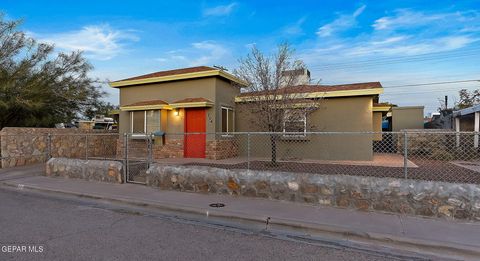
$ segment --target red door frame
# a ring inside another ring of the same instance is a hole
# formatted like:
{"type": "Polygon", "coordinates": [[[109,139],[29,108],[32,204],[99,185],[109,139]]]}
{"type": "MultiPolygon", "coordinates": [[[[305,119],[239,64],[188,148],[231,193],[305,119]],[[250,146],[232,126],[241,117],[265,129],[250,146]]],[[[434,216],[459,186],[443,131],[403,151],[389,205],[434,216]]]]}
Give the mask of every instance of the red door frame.
{"type": "Polygon", "coordinates": [[[205,158],[206,150],[206,135],[204,134],[206,131],[206,108],[186,108],[185,111],[184,130],[185,134],[184,139],[184,158],[205,158]],[[187,134],[190,132],[198,132],[203,134],[187,134]]]}

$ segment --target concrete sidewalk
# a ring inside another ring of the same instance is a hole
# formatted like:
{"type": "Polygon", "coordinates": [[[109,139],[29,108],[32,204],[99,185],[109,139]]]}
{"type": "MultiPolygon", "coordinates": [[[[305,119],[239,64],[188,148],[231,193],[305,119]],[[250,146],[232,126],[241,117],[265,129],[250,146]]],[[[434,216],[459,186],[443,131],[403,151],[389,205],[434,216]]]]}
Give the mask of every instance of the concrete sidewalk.
{"type": "Polygon", "coordinates": [[[103,183],[72,179],[50,178],[38,175],[44,171],[39,167],[19,168],[0,171],[0,183],[8,186],[94,198],[156,208],[166,210],[183,212],[238,222],[254,224],[258,227],[266,228],[266,220],[270,217],[268,229],[293,231],[316,237],[329,238],[336,240],[344,240],[363,244],[378,245],[440,256],[474,260],[480,258],[480,222],[472,223],[414,217],[372,212],[365,212],[280,201],[220,195],[191,193],[172,191],[165,191],[140,185],[103,183]],[[208,205],[216,202],[225,203],[225,208],[213,208],[208,205]]]}

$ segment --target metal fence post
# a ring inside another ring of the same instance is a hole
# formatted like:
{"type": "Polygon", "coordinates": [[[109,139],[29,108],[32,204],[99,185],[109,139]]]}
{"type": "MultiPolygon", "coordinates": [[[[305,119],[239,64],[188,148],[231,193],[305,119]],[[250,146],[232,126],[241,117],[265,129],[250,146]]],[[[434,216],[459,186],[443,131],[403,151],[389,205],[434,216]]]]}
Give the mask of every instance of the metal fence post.
{"type": "Polygon", "coordinates": [[[124,147],[124,155],[123,164],[124,162],[123,171],[124,180],[125,184],[127,182],[128,170],[128,134],[126,133],[124,133],[124,143],[123,141],[124,147]]]}
{"type": "Polygon", "coordinates": [[[152,153],[153,143],[152,145],[153,139],[153,133],[152,133],[148,135],[148,141],[147,148],[148,152],[147,157],[148,157],[147,161],[147,168],[149,168],[153,161],[152,157],[152,153]]]}
{"type": "Polygon", "coordinates": [[[247,133],[247,170],[250,170],[250,133],[247,133]]]}
{"type": "Polygon", "coordinates": [[[52,150],[51,147],[51,135],[49,132],[47,135],[47,159],[48,161],[51,157],[52,152],[50,151],[52,150]]]}
{"type": "Polygon", "coordinates": [[[408,138],[407,133],[408,132],[404,131],[404,178],[407,179],[408,175],[408,166],[407,168],[408,162],[408,138]]]}
{"type": "Polygon", "coordinates": [[[85,160],[88,160],[88,135],[85,135],[85,160]]]}

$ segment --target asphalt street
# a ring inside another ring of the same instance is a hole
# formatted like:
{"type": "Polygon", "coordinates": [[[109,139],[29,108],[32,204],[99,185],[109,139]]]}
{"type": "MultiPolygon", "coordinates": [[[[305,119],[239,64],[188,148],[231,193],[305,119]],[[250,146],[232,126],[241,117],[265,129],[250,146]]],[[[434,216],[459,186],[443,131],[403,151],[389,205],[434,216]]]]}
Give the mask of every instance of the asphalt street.
{"type": "Polygon", "coordinates": [[[342,247],[280,239],[256,232],[189,221],[185,219],[114,205],[110,203],[85,199],[73,198],[8,188],[0,188],[0,260],[361,260],[411,260],[411,257],[392,255],[342,247]]]}

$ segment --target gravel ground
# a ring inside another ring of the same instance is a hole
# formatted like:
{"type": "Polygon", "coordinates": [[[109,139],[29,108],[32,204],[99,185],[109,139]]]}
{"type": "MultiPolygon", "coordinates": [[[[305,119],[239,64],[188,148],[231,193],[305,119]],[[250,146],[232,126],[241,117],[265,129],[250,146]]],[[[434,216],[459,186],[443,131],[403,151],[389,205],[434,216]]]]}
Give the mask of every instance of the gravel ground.
{"type": "MultiPolygon", "coordinates": [[[[404,178],[404,167],[387,167],[371,166],[351,165],[329,164],[306,163],[292,162],[280,162],[273,166],[271,162],[263,161],[252,161],[250,164],[250,169],[257,170],[284,171],[292,172],[311,173],[329,175],[344,175],[367,176],[381,177],[404,178]]],[[[461,167],[455,165],[446,161],[419,159],[408,159],[418,166],[417,168],[412,167],[408,169],[408,178],[421,180],[438,181],[458,183],[467,183],[480,184],[480,173],[461,167]]],[[[230,169],[247,169],[247,163],[233,164],[229,165],[221,164],[213,164],[194,163],[185,165],[196,165],[207,166],[230,169]]]]}

